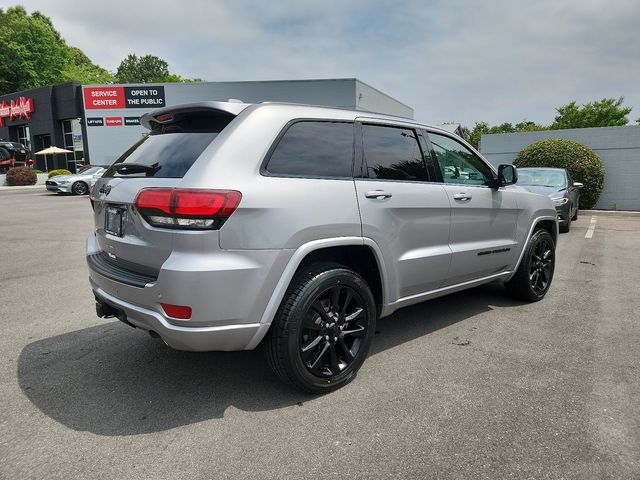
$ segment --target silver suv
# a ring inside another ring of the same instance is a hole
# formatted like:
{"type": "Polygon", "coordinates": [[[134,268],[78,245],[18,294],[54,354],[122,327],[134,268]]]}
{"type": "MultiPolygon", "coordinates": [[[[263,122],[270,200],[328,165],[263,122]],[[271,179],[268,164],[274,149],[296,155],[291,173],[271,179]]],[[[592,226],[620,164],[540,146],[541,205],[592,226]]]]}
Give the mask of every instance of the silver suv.
{"type": "Polygon", "coordinates": [[[530,302],[543,299],[552,281],[558,225],[552,200],[516,187],[517,173],[513,166],[501,166],[497,171],[463,140],[442,130],[405,119],[340,109],[275,103],[206,102],[165,108],[143,116],[141,122],[151,132],[128,150],[99,179],[91,194],[96,229],[87,239],[87,258],[98,317],[113,317],[162,339],[171,348],[196,351],[253,349],[261,345],[276,375],[302,389],[315,393],[331,391],[352,380],[365,359],[374,335],[376,320],[406,306],[493,281],[502,281],[511,295],[530,302]]]}

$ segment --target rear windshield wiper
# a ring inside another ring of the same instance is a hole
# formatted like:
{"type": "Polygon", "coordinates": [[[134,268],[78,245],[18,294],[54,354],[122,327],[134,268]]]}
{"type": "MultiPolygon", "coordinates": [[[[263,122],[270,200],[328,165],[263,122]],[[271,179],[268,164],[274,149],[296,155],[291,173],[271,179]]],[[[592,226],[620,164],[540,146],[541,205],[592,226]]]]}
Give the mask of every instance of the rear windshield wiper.
{"type": "Polygon", "coordinates": [[[139,164],[133,163],[121,163],[113,166],[113,169],[118,173],[122,175],[140,173],[155,174],[162,167],[157,163],[150,165],[139,164]]]}

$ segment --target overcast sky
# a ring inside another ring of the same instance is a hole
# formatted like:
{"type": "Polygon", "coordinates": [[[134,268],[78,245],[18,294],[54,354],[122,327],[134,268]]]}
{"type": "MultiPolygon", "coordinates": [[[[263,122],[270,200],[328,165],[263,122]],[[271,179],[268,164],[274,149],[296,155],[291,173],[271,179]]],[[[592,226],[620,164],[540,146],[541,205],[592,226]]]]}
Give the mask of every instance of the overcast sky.
{"type": "MultiPolygon", "coordinates": [[[[213,81],[296,79],[356,77],[413,107],[418,120],[430,123],[457,121],[471,126],[482,119],[491,123],[516,122],[526,119],[549,124],[555,115],[555,107],[576,99],[580,104],[605,97],[625,96],[625,103],[633,108],[630,120],[640,118],[640,0],[495,0],[402,1],[212,0],[102,0],[24,0],[20,3],[29,11],[38,10],[50,17],[68,44],[79,47],[96,63],[113,72],[128,53],[152,54],[167,60],[173,73],[213,81]]],[[[0,0],[3,9],[17,3],[0,0]]]]}

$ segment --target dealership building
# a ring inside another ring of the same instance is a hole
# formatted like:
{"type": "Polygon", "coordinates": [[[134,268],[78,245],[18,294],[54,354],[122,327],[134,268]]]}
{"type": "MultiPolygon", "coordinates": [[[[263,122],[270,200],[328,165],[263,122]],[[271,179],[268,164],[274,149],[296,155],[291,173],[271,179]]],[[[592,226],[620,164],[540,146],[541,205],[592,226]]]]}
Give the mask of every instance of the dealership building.
{"type": "Polygon", "coordinates": [[[140,116],[157,108],[191,102],[236,99],[249,103],[272,101],[322,105],[413,118],[414,112],[412,108],[355,78],[343,79],[189,83],[82,85],[71,83],[49,86],[0,96],[0,139],[23,143],[34,153],[53,145],[73,152],[51,156],[34,156],[38,170],[65,168],[75,172],[77,164],[109,165],[123,152],[142,137],[146,131],[139,123],[140,116]]]}

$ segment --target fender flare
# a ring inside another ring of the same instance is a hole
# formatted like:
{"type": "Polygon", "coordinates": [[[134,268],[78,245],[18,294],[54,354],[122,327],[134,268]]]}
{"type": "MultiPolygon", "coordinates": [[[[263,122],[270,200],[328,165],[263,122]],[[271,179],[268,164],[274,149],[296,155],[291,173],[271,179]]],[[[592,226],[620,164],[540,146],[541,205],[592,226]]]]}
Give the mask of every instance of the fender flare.
{"type": "Polygon", "coordinates": [[[364,237],[335,237],[331,238],[310,241],[297,248],[289,260],[281,275],[260,319],[260,326],[246,348],[248,350],[254,349],[266,334],[290,284],[297,270],[307,255],[315,251],[329,247],[350,246],[366,246],[371,248],[377,263],[381,278],[382,294],[382,305],[388,303],[388,279],[383,257],[379,246],[371,239],[364,237]]]}
{"type": "Polygon", "coordinates": [[[542,216],[536,217],[533,221],[525,241],[520,252],[518,259],[513,269],[512,273],[505,281],[509,280],[514,276],[518,269],[522,260],[525,251],[529,241],[533,234],[537,226],[541,221],[545,221],[549,220],[554,222],[555,228],[555,237],[556,242],[559,234],[557,216],[551,216],[546,215],[542,216]]]}

